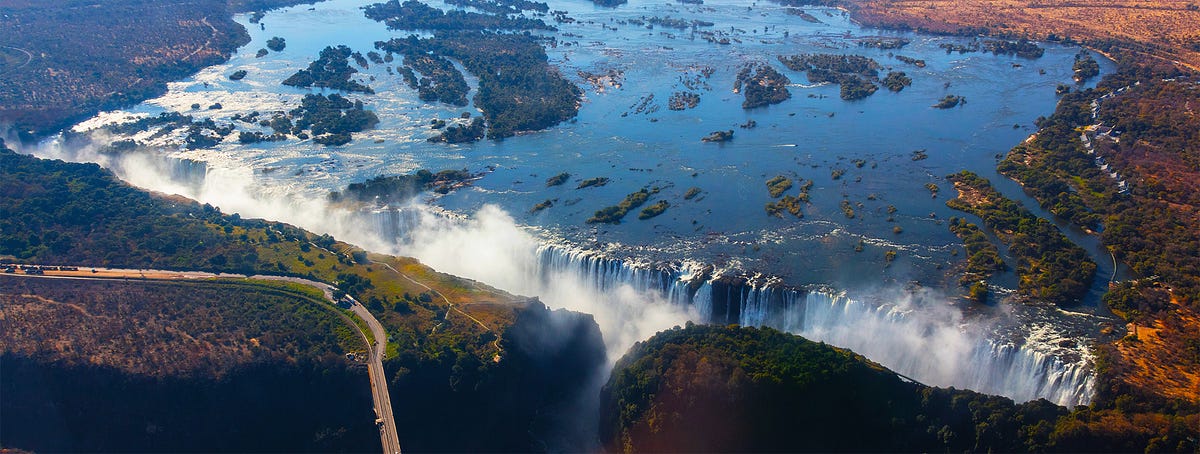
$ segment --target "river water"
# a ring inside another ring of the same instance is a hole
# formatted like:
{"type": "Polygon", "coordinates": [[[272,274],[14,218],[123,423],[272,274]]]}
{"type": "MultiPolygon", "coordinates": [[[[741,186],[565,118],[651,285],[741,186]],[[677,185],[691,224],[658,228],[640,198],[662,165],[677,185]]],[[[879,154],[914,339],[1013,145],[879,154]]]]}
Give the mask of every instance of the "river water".
{"type": "MultiPolygon", "coordinates": [[[[429,143],[431,118],[451,119],[477,108],[425,104],[382,64],[362,69],[357,78],[376,89],[377,95],[350,94],[378,113],[381,123],[346,146],[328,147],[296,140],[242,146],[234,135],[213,149],[183,151],[179,130],[152,139],[153,129],[130,136],[150,144],[150,156],[201,170],[172,170],[148,176],[127,164],[121,177],[151,189],[180,193],[251,216],[283,220],[389,252],[409,253],[444,271],[466,275],[512,291],[541,295],[550,304],[595,311],[612,349],[619,349],[682,320],[716,321],[710,297],[696,295],[696,284],[682,300],[668,289],[710,265],[720,275],[760,276],[737,291],[752,292],[766,288],[821,289],[774,298],[790,305],[775,312],[806,311],[795,301],[818,299],[859,315],[819,316],[841,326],[878,329],[888,313],[944,313],[943,307],[957,307],[954,269],[965,259],[963,247],[944,222],[962,214],[944,206],[956,194],[944,176],[967,168],[993,180],[1000,190],[1047,217],[1015,184],[995,174],[996,160],[1034,131],[1033,120],[1054,111],[1056,84],[1071,84],[1071,63],[1079,48],[1045,44],[1045,56],[1034,60],[983,53],[946,53],[939,44],[966,44],[970,39],[861,28],[836,8],[804,8],[816,21],[805,20],[772,3],[719,0],[696,5],[636,0],[615,9],[599,8],[584,0],[550,1],[551,10],[565,10],[576,22],[558,25],[555,45],[546,48],[552,64],[586,92],[577,119],[550,129],[501,140],[459,145],[429,143]],[[485,174],[474,185],[443,196],[422,196],[416,210],[479,218],[448,234],[442,220],[382,213],[366,224],[361,219],[330,224],[321,202],[327,192],[374,176],[406,173],[419,169],[464,169],[485,174]],[[884,89],[861,101],[841,101],[838,86],[809,84],[805,75],[785,69],[774,58],[799,53],[858,53],[911,77],[914,83],[897,94],[884,89]],[[578,276],[581,285],[555,290],[546,273],[578,270],[545,270],[552,264],[596,270],[587,260],[614,259],[617,268],[668,269],[658,284],[627,282],[633,292],[654,293],[646,298],[614,297],[619,303],[579,307],[568,301],[581,287],[604,299],[610,277],[578,276]],[[749,62],[770,63],[791,79],[791,100],[746,111],[732,88],[736,71],[749,62]],[[646,187],[661,189],[648,203],[665,199],[671,207],[659,217],[639,221],[636,209],[617,225],[586,224],[592,213],[646,187]],[[813,181],[803,218],[768,216],[763,206],[772,200],[764,182],[778,174],[800,182],[813,181]],[[714,25],[681,30],[635,24],[639,18],[656,16],[708,21],[714,25]],[[671,111],[666,104],[673,91],[695,91],[702,99],[694,109],[671,111]],[[911,43],[901,49],[883,50],[859,45],[871,37],[904,38],[911,43]],[[948,93],[966,97],[964,106],[943,110],[930,107],[948,93]],[[735,130],[733,141],[707,144],[699,139],[717,130],[735,130]],[[572,175],[565,185],[546,188],[545,179],[565,171],[572,175]],[[654,320],[643,329],[622,331],[622,319],[654,320]],[[608,177],[606,186],[576,189],[579,180],[608,177]],[[719,32],[730,44],[710,43],[696,32],[719,32]],[[624,306],[665,303],[676,308],[650,311],[624,306]],[[589,83],[586,73],[618,75],[599,84],[589,83]],[[926,60],[921,68],[896,60],[895,54],[926,60]],[[519,273],[497,272],[514,255],[519,273]],[[547,199],[555,205],[535,213],[530,208],[547,199]],[[610,321],[599,313],[623,307],[610,321]],[[914,288],[927,297],[913,307],[914,288]],[[683,195],[692,187],[702,191],[689,201],[683,195]],[[852,219],[843,212],[844,201],[855,211],[852,219]],[[757,128],[739,128],[752,119],[757,128]]],[[[933,371],[913,354],[944,344],[914,343],[906,355],[848,339],[853,332],[817,330],[785,315],[764,322],[765,308],[745,294],[726,321],[767,324],[879,354],[871,358],[931,384],[979,387],[1021,399],[1048,397],[1066,405],[1090,401],[1090,358],[1086,346],[1097,325],[1090,314],[998,306],[982,310],[1008,322],[978,321],[955,314],[932,317],[937,328],[910,320],[883,330],[952,331],[961,358],[991,355],[997,361],[1036,363],[933,371]],[[1041,378],[1012,378],[997,385],[973,376],[983,370],[1041,378]],[[1079,375],[1048,392],[1047,373],[1079,375]],[[1007,349],[1025,349],[1051,359],[1015,360],[1007,349]],[[1040,367],[1043,375],[1012,369],[1040,367]]],[[[253,39],[227,62],[170,85],[169,94],[125,110],[104,113],[75,127],[101,144],[118,138],[94,128],[171,110],[227,124],[234,115],[291,109],[307,91],[279,83],[314,59],[324,46],[344,44],[365,54],[375,42],[408,35],[363,17],[364,0],[333,0],[267,12],[260,26],[239,15],[253,39]],[[286,39],[287,48],[258,59],[254,53],[275,35],[286,39]],[[235,70],[248,71],[241,82],[226,78],[235,70]],[[221,110],[192,109],[221,102],[221,110]]],[[[1100,266],[1098,290],[1112,272],[1112,263],[1091,236],[1067,232],[1093,250],[1100,266]]],[[[1007,273],[991,282],[1001,296],[1015,287],[1015,277],[1007,273]]],[[[1112,62],[1100,59],[1103,73],[1113,70],[1112,62]]],[[[40,154],[61,156],[48,145],[40,154]]],[[[78,153],[74,159],[106,160],[78,153]]]]}

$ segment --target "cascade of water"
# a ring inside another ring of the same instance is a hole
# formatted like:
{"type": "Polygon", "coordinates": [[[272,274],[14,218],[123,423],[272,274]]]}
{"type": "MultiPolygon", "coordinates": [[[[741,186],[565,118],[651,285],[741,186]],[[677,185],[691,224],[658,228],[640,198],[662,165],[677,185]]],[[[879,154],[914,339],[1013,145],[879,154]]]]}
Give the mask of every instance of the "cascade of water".
{"type": "Polygon", "coordinates": [[[999,341],[989,336],[986,328],[964,322],[954,313],[913,307],[909,303],[873,305],[826,291],[800,291],[767,287],[746,289],[741,306],[740,323],[749,326],[769,326],[850,349],[901,373],[931,385],[963,387],[986,393],[1005,395],[1017,401],[1025,401],[1042,398],[1067,406],[1089,403],[1095,384],[1095,377],[1088,358],[1071,361],[1038,350],[1036,345],[999,341]]]}
{"type": "Polygon", "coordinates": [[[391,241],[407,241],[412,233],[420,224],[420,213],[418,209],[409,207],[396,208],[384,207],[370,211],[376,230],[380,236],[391,241]]]}
{"type": "MultiPolygon", "coordinates": [[[[832,291],[795,289],[763,276],[731,277],[706,266],[687,264],[648,266],[554,244],[540,243],[531,238],[484,262],[507,259],[513,273],[486,275],[477,270],[452,268],[459,260],[433,264],[520,293],[543,296],[548,302],[594,313],[608,337],[615,354],[658,329],[680,321],[680,314],[699,322],[767,326],[850,349],[918,381],[934,386],[952,386],[1008,396],[1020,402],[1042,397],[1065,406],[1090,402],[1096,378],[1086,348],[1074,355],[1050,353],[1046,343],[1003,339],[987,321],[965,321],[960,310],[940,304],[890,300],[881,305],[860,301],[832,291]],[[655,321],[633,329],[626,324],[651,320],[655,321]],[[579,300],[593,300],[596,305],[581,306],[579,300]]],[[[471,233],[450,241],[444,228],[427,241],[447,241],[435,247],[438,251],[461,246],[451,243],[471,241],[471,233]]],[[[432,260],[435,254],[417,257],[432,260]]]]}
{"type": "Polygon", "coordinates": [[[537,271],[543,280],[559,272],[571,272],[596,290],[603,291],[625,285],[655,293],[674,304],[690,306],[702,321],[713,323],[738,323],[745,326],[768,326],[853,350],[898,372],[930,385],[958,387],[1007,396],[1017,401],[1045,398],[1062,405],[1072,406],[1089,403],[1094,390],[1095,376],[1088,356],[1072,361],[1037,350],[1038,346],[993,339],[988,328],[963,321],[955,309],[916,307],[912,303],[875,305],[829,291],[792,289],[775,284],[757,284],[748,280],[721,278],[697,278],[691,269],[655,269],[633,266],[623,261],[545,244],[538,251],[537,271]]]}

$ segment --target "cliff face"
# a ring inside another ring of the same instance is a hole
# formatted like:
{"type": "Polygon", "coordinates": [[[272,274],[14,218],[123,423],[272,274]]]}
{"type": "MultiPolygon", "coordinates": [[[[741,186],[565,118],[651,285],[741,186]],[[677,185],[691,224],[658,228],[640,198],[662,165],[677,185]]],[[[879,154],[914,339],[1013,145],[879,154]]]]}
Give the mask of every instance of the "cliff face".
{"type": "Polygon", "coordinates": [[[617,363],[601,394],[600,439],[609,451],[635,452],[922,451],[1019,451],[1043,449],[1055,420],[1067,411],[1044,400],[1018,405],[1006,398],[965,391],[932,388],[904,381],[899,376],[853,353],[769,329],[708,326],[690,326],[663,332],[637,345],[617,363]]]}
{"type": "Polygon", "coordinates": [[[208,377],[155,377],[126,373],[114,367],[48,362],[30,356],[0,355],[0,395],[4,395],[0,410],[5,416],[0,424],[0,445],[41,452],[203,451],[366,452],[379,450],[379,438],[374,426],[366,374],[364,370],[347,368],[344,361],[295,364],[268,362],[241,366],[219,379],[208,377]]]}
{"type": "Polygon", "coordinates": [[[500,340],[504,353],[499,363],[448,349],[430,359],[421,361],[412,353],[402,353],[400,357],[385,364],[391,379],[390,389],[402,446],[405,450],[454,452],[535,451],[585,451],[596,449],[596,396],[606,365],[604,344],[598,326],[591,316],[562,310],[551,311],[538,302],[518,309],[515,322],[506,329],[500,340]]]}
{"type": "Polygon", "coordinates": [[[309,301],[278,294],[270,287],[225,283],[91,281],[0,275],[0,423],[0,446],[38,451],[377,451],[379,444],[365,369],[345,359],[344,352],[363,348],[334,313],[309,301]]]}

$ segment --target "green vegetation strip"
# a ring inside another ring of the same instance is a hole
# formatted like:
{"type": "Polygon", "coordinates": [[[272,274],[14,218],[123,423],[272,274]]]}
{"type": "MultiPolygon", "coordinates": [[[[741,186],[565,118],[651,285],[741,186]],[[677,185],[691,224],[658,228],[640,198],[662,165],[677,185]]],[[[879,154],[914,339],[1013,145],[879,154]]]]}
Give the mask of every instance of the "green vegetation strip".
{"type": "Polygon", "coordinates": [[[1020,279],[1018,289],[1024,296],[1064,305],[1078,303],[1086,293],[1094,277],[1096,266],[1088,257],[1086,251],[1071,242],[1050,222],[1034,215],[1016,202],[1006,198],[993,188],[988,180],[968,171],[949,176],[962,196],[947,202],[948,207],[979,216],[998,237],[1009,245],[1009,252],[1017,261],[1017,272],[1020,279]]]}
{"type": "Polygon", "coordinates": [[[617,205],[604,208],[595,212],[593,216],[587,220],[587,223],[608,223],[615,224],[619,223],[629,210],[635,209],[645,203],[650,196],[650,192],[646,189],[641,190],[630,194],[621,202],[617,205]]]}

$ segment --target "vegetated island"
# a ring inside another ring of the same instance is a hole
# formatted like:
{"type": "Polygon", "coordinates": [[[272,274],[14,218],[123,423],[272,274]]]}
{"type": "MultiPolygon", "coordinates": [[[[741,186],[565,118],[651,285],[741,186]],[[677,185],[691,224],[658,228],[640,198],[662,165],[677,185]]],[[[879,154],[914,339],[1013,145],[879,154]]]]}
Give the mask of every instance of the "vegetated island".
{"type": "Polygon", "coordinates": [[[600,223],[619,224],[628,211],[638,208],[646,202],[650,196],[658,192],[657,190],[652,191],[644,188],[640,190],[629,194],[617,205],[606,207],[595,212],[593,216],[586,221],[589,224],[600,223]]]}
{"type": "Polygon", "coordinates": [[[483,112],[488,138],[505,138],[520,132],[546,129],[574,117],[578,111],[583,92],[549,65],[544,49],[536,37],[530,35],[494,33],[479,31],[439,31],[431,38],[420,39],[413,36],[375,44],[380,50],[405,56],[404,62],[423,76],[416,84],[423,93],[437,93],[437,95],[422,95],[423,99],[437,99],[457,105],[465,105],[466,85],[457,69],[445,58],[454,58],[479,79],[479,89],[473,99],[476,106],[483,112]]]}
{"type": "Polygon", "coordinates": [[[653,218],[662,214],[670,207],[670,203],[665,200],[660,200],[655,203],[648,206],[639,213],[638,219],[644,220],[653,218]]]}
{"type": "Polygon", "coordinates": [[[882,85],[893,92],[900,92],[906,87],[912,85],[912,80],[905,72],[899,71],[890,71],[881,82],[882,85]]]}
{"type": "Polygon", "coordinates": [[[563,184],[571,177],[571,173],[564,172],[551,177],[546,180],[546,187],[558,186],[563,184]]]}
{"type": "Polygon", "coordinates": [[[793,181],[789,178],[782,175],[779,175],[766,181],[766,185],[769,193],[772,198],[779,198],[786,191],[793,186],[793,181]]]}
{"type": "Polygon", "coordinates": [[[857,100],[865,98],[873,94],[879,88],[876,84],[879,80],[878,70],[882,67],[872,58],[857,55],[823,54],[799,54],[788,56],[779,55],[778,60],[789,69],[798,72],[805,72],[810,82],[815,83],[831,83],[840,85],[840,97],[844,100],[857,100]]]}
{"type": "Polygon", "coordinates": [[[725,142],[733,139],[734,134],[734,130],[727,130],[725,131],[715,131],[706,136],[701,139],[702,142],[725,142]]]}
{"type": "Polygon", "coordinates": [[[463,7],[470,7],[491,14],[502,15],[519,14],[524,11],[532,11],[542,13],[549,13],[549,6],[547,3],[528,0],[447,0],[446,4],[463,7]]]}
{"type": "Polygon", "coordinates": [[[267,40],[266,47],[272,51],[279,52],[283,51],[286,46],[286,40],[281,37],[276,36],[267,40]]]}
{"type": "MultiPolygon", "coordinates": [[[[188,149],[199,149],[212,148],[225,141],[227,137],[236,132],[238,143],[245,144],[286,140],[293,136],[301,141],[311,139],[316,143],[326,145],[341,145],[352,141],[352,134],[370,129],[378,123],[378,118],[373,111],[367,110],[361,101],[348,99],[336,94],[325,95],[310,94],[301,99],[301,105],[290,111],[281,111],[265,114],[256,111],[248,114],[235,114],[231,119],[233,123],[217,124],[211,117],[197,122],[192,116],[173,112],[164,112],[157,116],[141,118],[135,121],[105,126],[106,131],[127,135],[158,128],[150,137],[157,138],[181,129],[184,134],[183,146],[188,149]],[[268,128],[270,133],[249,129],[268,128]]],[[[119,153],[134,149],[144,144],[132,139],[125,139],[106,146],[102,151],[106,153],[119,153]]]]}
{"type": "Polygon", "coordinates": [[[976,225],[961,218],[953,217],[949,223],[950,230],[963,241],[966,252],[966,267],[963,275],[959,281],[959,285],[968,287],[968,299],[978,303],[985,303],[988,298],[988,290],[986,282],[996,271],[1003,271],[1007,269],[1007,265],[1000,256],[998,247],[990,241],[984,232],[976,225]]]}
{"type": "Polygon", "coordinates": [[[576,189],[582,189],[590,187],[599,187],[604,186],[611,180],[607,177],[596,177],[592,178],[586,179],[579,183],[576,189]]]}
{"type": "Polygon", "coordinates": [[[913,65],[918,68],[922,68],[926,67],[926,61],[922,59],[918,59],[897,54],[894,57],[894,58],[904,63],[913,65]]]}
{"type": "Polygon", "coordinates": [[[782,102],[790,98],[791,94],[786,87],[792,82],[767,63],[750,63],[742,67],[736,75],[733,92],[742,93],[744,97],[742,105],[743,109],[749,109],[782,102]]]}
{"type": "Polygon", "coordinates": [[[329,200],[334,203],[349,202],[366,203],[379,206],[386,205],[403,205],[421,193],[427,191],[432,191],[439,194],[446,194],[456,189],[467,186],[481,175],[473,174],[466,169],[456,170],[447,169],[434,173],[428,170],[422,169],[410,174],[402,175],[378,176],[362,182],[349,184],[341,191],[333,191],[328,194],[329,200]]]}
{"type": "Polygon", "coordinates": [[[1065,306],[1077,304],[1086,293],[1095,275],[1096,265],[1081,248],[1062,235],[1052,223],[1034,215],[1017,203],[1004,197],[985,179],[967,170],[948,177],[961,195],[947,202],[948,207],[979,216],[996,235],[1007,244],[1009,253],[1017,260],[1016,269],[1019,279],[1018,289],[1024,297],[1065,306]]]}
{"type": "Polygon", "coordinates": [[[336,47],[329,46],[322,50],[318,59],[310,63],[308,67],[295,73],[283,81],[283,85],[301,88],[316,87],[328,88],[350,92],[357,92],[369,94],[375,93],[372,88],[357,81],[352,80],[352,76],[359,71],[348,65],[348,60],[355,52],[343,44],[336,47]]]}
{"type": "Polygon", "coordinates": [[[966,102],[965,97],[951,94],[945,96],[932,106],[933,108],[942,109],[948,109],[964,105],[966,102]]]}
{"type": "Polygon", "coordinates": [[[786,191],[792,188],[793,184],[792,180],[782,175],[779,175],[766,181],[769,195],[773,198],[782,198],[776,201],[769,202],[765,205],[765,209],[768,215],[777,217],[781,217],[784,212],[791,214],[797,218],[803,218],[802,204],[809,202],[809,191],[813,185],[812,179],[803,183],[800,188],[800,193],[797,195],[783,195],[786,191]]]}
{"type": "Polygon", "coordinates": [[[1082,51],[1074,57],[1075,59],[1072,69],[1074,74],[1073,79],[1077,84],[1081,84],[1099,75],[1100,71],[1099,65],[1090,52],[1082,51]]]}
{"type": "Polygon", "coordinates": [[[415,0],[407,0],[402,3],[398,0],[391,0],[387,2],[372,4],[364,8],[366,16],[373,20],[385,23],[390,29],[399,30],[546,30],[550,31],[557,30],[540,19],[532,19],[521,16],[510,16],[506,14],[490,14],[458,10],[451,10],[446,12],[415,0]]]}
{"type": "Polygon", "coordinates": [[[1173,430],[1170,420],[1147,418],[1143,429],[1135,429],[1139,415],[1108,409],[1082,407],[1074,412],[1041,399],[1018,405],[1008,398],[916,383],[852,352],[767,328],[692,325],[668,330],[635,345],[616,365],[601,393],[601,441],[610,452],[709,451],[722,452],[871,451],[908,452],[959,451],[1035,452],[1060,450],[1069,452],[1111,448],[1119,450],[1158,446],[1195,446],[1184,430],[1173,430]]]}
{"type": "Polygon", "coordinates": [[[290,128],[291,133],[301,137],[306,134],[302,131],[308,131],[314,143],[333,146],[350,143],[353,133],[365,131],[375,126],[379,120],[375,113],[365,109],[362,102],[357,100],[353,101],[336,94],[325,95],[308,94],[301,101],[301,106],[288,112],[288,116],[277,115],[271,120],[262,120],[279,133],[290,128]]]}

